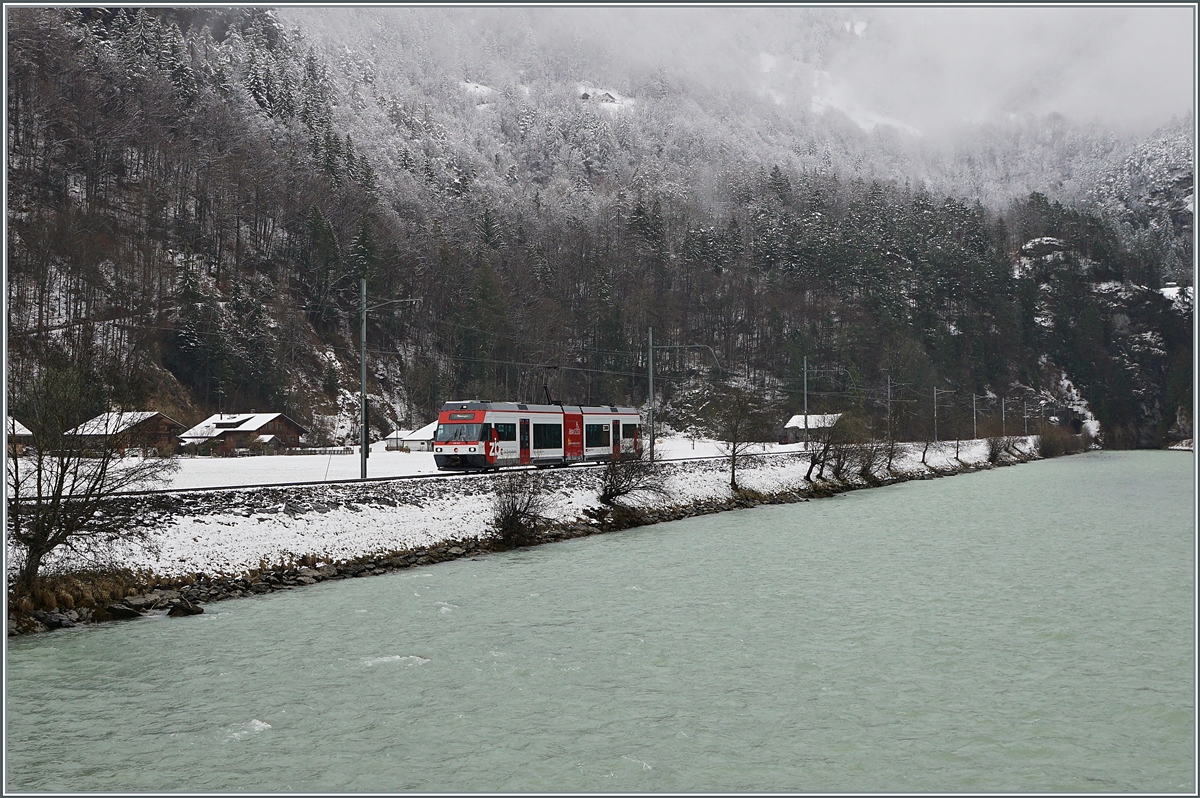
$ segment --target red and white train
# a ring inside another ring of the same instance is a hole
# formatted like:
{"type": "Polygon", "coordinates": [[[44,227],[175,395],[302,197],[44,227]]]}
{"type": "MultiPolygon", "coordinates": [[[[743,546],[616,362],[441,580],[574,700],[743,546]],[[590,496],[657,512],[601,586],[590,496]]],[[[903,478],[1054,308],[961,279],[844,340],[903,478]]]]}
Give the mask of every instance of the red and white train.
{"type": "Polygon", "coordinates": [[[445,403],[439,415],[433,446],[435,462],[439,470],[462,471],[487,470],[510,466],[559,466],[588,461],[608,461],[626,454],[641,454],[640,417],[636,408],[611,406],[578,406],[554,404],[528,404],[474,400],[445,403]]]}

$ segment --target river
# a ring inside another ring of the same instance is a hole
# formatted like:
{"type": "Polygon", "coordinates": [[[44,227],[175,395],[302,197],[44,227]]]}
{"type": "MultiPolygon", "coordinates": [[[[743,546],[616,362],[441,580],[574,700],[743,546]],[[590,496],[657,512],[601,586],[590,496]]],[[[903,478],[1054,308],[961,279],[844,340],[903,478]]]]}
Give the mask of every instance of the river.
{"type": "Polygon", "coordinates": [[[859,491],[800,504],[760,507],[372,577],[208,605],[203,615],[98,625],[8,640],[6,789],[37,791],[463,791],[634,792],[685,791],[1194,792],[1194,545],[1191,454],[1172,452],[1097,452],[974,474],[859,491]]]}

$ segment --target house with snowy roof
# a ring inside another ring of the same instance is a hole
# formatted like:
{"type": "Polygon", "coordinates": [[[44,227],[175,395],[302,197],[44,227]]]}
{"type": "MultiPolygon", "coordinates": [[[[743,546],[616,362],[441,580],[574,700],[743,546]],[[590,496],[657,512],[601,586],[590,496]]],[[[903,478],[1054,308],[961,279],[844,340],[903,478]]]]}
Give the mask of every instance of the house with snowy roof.
{"type": "Polygon", "coordinates": [[[800,414],[792,416],[784,426],[784,431],[786,438],[786,443],[795,443],[804,440],[806,430],[811,433],[833,427],[841,417],[840,413],[833,414],[812,414],[808,415],[800,414]]]}
{"type": "Polygon", "coordinates": [[[32,445],[34,441],[32,431],[11,416],[6,416],[6,430],[7,448],[10,456],[20,456],[25,446],[32,445]]]}
{"type": "Polygon", "coordinates": [[[110,411],[101,414],[67,431],[64,435],[78,439],[84,447],[114,449],[124,455],[128,449],[140,449],[145,456],[151,450],[160,455],[173,454],[177,448],[177,435],[184,425],[157,411],[110,411]]]}
{"type": "Polygon", "coordinates": [[[308,431],[283,413],[251,413],[214,415],[178,436],[185,445],[197,446],[218,455],[230,454],[236,449],[248,449],[259,448],[270,451],[299,447],[299,437],[308,431]]]}
{"type": "Polygon", "coordinates": [[[406,449],[410,451],[433,451],[433,439],[439,422],[436,420],[417,430],[409,432],[397,431],[392,437],[388,438],[387,446],[388,450],[397,450],[406,449]]]}

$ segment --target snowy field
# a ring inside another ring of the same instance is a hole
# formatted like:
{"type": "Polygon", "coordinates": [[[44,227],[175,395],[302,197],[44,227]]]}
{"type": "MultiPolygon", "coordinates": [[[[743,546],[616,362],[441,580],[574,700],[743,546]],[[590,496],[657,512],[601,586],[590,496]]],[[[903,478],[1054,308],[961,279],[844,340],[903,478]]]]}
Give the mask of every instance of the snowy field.
{"type": "MultiPolygon", "coordinates": [[[[357,447],[353,454],[238,457],[178,457],[180,467],[167,488],[229,487],[300,482],[333,482],[359,479],[361,463],[357,447]]],[[[367,463],[367,474],[369,478],[438,473],[432,452],[411,452],[387,451],[385,441],[372,444],[367,463]]],[[[658,439],[663,443],[656,443],[656,455],[666,460],[724,455],[720,443],[706,439],[692,439],[676,436],[658,439]]],[[[764,444],[760,451],[777,452],[800,452],[801,445],[764,444]]]]}
{"type": "MultiPolygon", "coordinates": [[[[276,565],[311,553],[329,562],[488,535],[494,476],[472,475],[430,479],[314,486],[264,490],[232,490],[177,494],[177,509],[155,532],[156,554],[138,548],[112,552],[118,562],[135,569],[144,568],[165,576],[198,572],[240,574],[265,562],[276,565]]],[[[358,474],[358,456],[338,455],[327,457],[185,458],[177,485],[214,484],[244,485],[283,481],[280,469],[287,466],[289,479],[321,479],[327,466],[329,479],[355,479],[358,474]]],[[[676,505],[730,497],[728,460],[669,460],[665,464],[669,497],[642,504],[676,505]]],[[[739,459],[738,484],[765,493],[806,487],[807,456],[797,454],[800,446],[767,445],[770,455],[739,459]]],[[[574,521],[587,509],[600,506],[596,496],[600,468],[593,465],[541,471],[551,498],[548,516],[557,521],[574,521]]],[[[371,452],[369,476],[411,474],[433,471],[432,453],[371,452]]],[[[987,441],[961,441],[957,463],[954,441],[929,447],[927,465],[939,469],[987,463],[987,441]]],[[[702,457],[723,453],[717,442],[674,437],[665,439],[659,450],[665,457],[702,457]]],[[[896,473],[916,474],[930,470],[920,462],[922,445],[909,445],[892,465],[896,473]]],[[[1020,452],[1030,453],[1034,438],[1017,438],[1020,452]]]]}

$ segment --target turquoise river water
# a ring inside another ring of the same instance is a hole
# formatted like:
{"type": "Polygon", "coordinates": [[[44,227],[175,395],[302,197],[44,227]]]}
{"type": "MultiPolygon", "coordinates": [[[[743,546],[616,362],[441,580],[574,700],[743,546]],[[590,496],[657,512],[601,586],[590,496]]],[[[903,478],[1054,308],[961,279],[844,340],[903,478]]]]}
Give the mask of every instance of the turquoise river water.
{"type": "Polygon", "coordinates": [[[1174,452],[1099,452],[946,479],[908,483],[794,505],[768,506],[207,606],[204,615],[97,625],[8,641],[5,785],[9,791],[515,791],[570,792],[738,791],[1195,792],[1194,551],[1191,455],[1174,452]]]}

